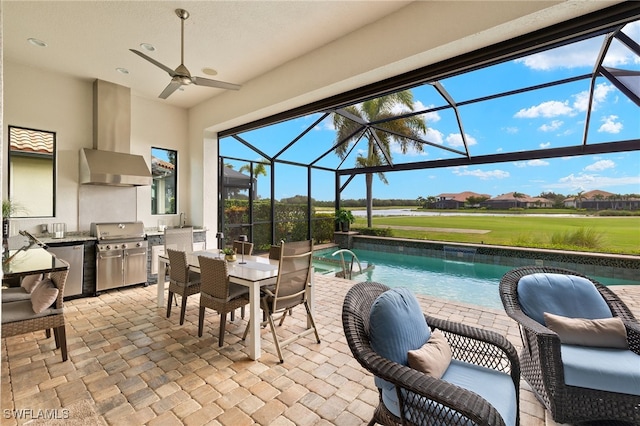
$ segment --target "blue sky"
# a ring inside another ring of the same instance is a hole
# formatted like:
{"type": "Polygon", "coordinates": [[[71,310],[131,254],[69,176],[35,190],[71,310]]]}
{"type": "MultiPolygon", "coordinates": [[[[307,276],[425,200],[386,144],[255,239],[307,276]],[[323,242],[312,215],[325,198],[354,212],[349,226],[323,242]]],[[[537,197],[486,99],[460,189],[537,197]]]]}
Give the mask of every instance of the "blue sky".
{"type": "MultiPolygon", "coordinates": [[[[445,193],[472,191],[493,196],[515,191],[534,196],[546,191],[567,194],[598,189],[618,194],[640,193],[640,151],[602,155],[594,155],[474,166],[386,173],[387,186],[374,176],[373,193],[375,198],[393,198],[412,199],[445,193]]],[[[516,151],[580,145],[584,134],[589,95],[590,79],[584,79],[572,83],[463,106],[459,110],[469,151],[472,156],[516,151]]],[[[590,73],[593,68],[603,40],[603,36],[440,81],[445,90],[459,103],[494,94],[590,73]]],[[[591,144],[640,138],[640,108],[607,80],[601,77],[596,80],[587,143],[591,144]]],[[[464,151],[460,129],[452,108],[423,114],[428,131],[423,137],[437,147],[428,146],[421,152],[401,153],[396,145],[392,147],[393,162],[397,164],[460,157],[438,146],[464,151]]],[[[319,118],[319,113],[245,133],[240,136],[270,156],[274,155],[319,118]]],[[[330,151],[335,139],[335,132],[329,117],[316,125],[295,144],[279,157],[284,160],[306,163],[330,151]]],[[[278,166],[275,172],[277,199],[307,193],[307,169],[292,166],[278,166]]],[[[640,58],[615,40],[603,62],[606,66],[640,71],[640,58]]],[[[445,101],[430,84],[412,89],[415,111],[446,106],[445,101]]],[[[312,197],[318,200],[333,200],[335,184],[333,173],[314,170],[312,174],[312,197]]],[[[258,160],[260,156],[228,137],[221,141],[221,155],[258,160]]],[[[365,197],[364,175],[352,180],[340,196],[344,199],[365,197]]],[[[356,155],[366,153],[366,141],[360,141],[340,168],[354,168],[356,155]]],[[[332,152],[318,160],[317,165],[332,168],[340,164],[339,158],[332,152]]],[[[259,176],[258,191],[261,197],[269,197],[269,177],[259,176]]],[[[640,24],[635,23],[624,28],[627,34],[640,44],[640,24]]],[[[243,163],[232,162],[237,171],[243,163]]]]}

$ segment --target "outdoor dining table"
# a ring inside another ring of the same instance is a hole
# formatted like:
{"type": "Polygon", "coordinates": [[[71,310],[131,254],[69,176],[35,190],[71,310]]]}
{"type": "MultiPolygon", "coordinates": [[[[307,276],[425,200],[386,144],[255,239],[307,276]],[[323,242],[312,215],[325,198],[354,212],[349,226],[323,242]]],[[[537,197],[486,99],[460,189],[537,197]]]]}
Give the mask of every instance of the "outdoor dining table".
{"type": "MultiPolygon", "coordinates": [[[[254,360],[260,359],[261,353],[260,326],[262,319],[260,311],[260,287],[275,283],[277,278],[279,261],[266,257],[250,255],[244,255],[244,264],[242,257],[238,256],[237,261],[228,263],[229,280],[234,283],[248,287],[250,300],[249,309],[250,328],[248,336],[248,343],[249,357],[254,360]]],[[[166,267],[169,263],[168,254],[158,255],[159,268],[158,277],[157,300],[158,307],[165,307],[164,295],[166,278],[165,273],[166,267]]],[[[219,249],[196,251],[187,253],[187,261],[191,270],[200,273],[198,256],[219,257],[219,249]]],[[[313,310],[313,286],[309,285],[307,295],[310,309],[313,310]]],[[[313,285],[313,274],[311,274],[312,278],[313,285]]]]}

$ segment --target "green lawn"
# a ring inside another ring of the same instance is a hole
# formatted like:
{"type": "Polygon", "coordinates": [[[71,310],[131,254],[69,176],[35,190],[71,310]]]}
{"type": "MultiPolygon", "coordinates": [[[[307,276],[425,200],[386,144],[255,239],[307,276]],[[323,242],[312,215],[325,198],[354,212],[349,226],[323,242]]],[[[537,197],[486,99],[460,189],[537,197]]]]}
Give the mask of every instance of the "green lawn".
{"type": "MultiPolygon", "coordinates": [[[[462,232],[446,232],[446,230],[420,230],[392,229],[394,237],[449,241],[546,248],[558,248],[609,253],[640,254],[640,217],[559,217],[552,215],[545,217],[536,217],[516,215],[494,216],[471,216],[417,216],[373,217],[373,227],[394,227],[449,228],[458,229],[462,232]],[[575,246],[569,247],[551,243],[551,237],[582,229],[596,236],[600,243],[597,248],[582,248],[575,246]],[[488,230],[488,233],[465,232],[464,230],[488,230]]],[[[357,218],[354,227],[366,227],[366,218],[357,218]]]]}

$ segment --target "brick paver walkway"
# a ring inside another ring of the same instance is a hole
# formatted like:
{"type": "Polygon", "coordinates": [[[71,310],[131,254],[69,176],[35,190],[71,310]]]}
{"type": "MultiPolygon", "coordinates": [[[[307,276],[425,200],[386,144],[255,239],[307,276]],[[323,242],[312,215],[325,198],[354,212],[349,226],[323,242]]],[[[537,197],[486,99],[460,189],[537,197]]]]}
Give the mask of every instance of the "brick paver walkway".
{"type": "MultiPolygon", "coordinates": [[[[163,309],[156,306],[156,286],[136,287],[112,291],[99,296],[66,302],[66,312],[69,361],[61,362],[60,351],[54,351],[53,337],[46,340],[42,332],[2,340],[2,425],[25,424],[34,417],[57,416],[59,420],[37,421],[28,424],[187,425],[361,425],[369,422],[378,398],[372,377],[353,358],[346,344],[341,323],[341,305],[350,281],[316,275],[316,318],[322,343],[317,345],[310,336],[288,345],[284,350],[285,364],[279,365],[269,330],[263,329],[263,357],[257,361],[249,360],[241,338],[246,322],[238,318],[229,324],[224,347],[219,350],[217,339],[219,317],[212,311],[207,312],[204,337],[197,338],[198,297],[189,298],[185,324],[180,327],[177,309],[168,320],[163,309]]],[[[500,310],[482,309],[420,296],[422,307],[432,315],[495,330],[506,335],[518,348],[520,344],[517,326],[500,310]]],[[[521,396],[521,422],[522,426],[554,424],[545,420],[545,412],[523,381],[521,396]]],[[[614,288],[640,318],[640,287],[614,288]]],[[[284,337],[291,330],[299,330],[305,322],[302,309],[296,309],[280,331],[284,337]]]]}

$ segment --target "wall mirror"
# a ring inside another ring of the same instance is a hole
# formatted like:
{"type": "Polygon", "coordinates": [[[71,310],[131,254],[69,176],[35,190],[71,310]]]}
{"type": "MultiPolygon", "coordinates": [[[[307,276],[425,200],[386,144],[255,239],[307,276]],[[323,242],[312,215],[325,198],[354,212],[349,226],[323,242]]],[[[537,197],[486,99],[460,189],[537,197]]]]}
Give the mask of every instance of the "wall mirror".
{"type": "Polygon", "coordinates": [[[177,151],[173,150],[152,147],[151,154],[152,183],[151,192],[151,211],[153,215],[172,214],[177,214],[177,208],[176,204],[177,194],[177,151]]]}
{"type": "Polygon", "coordinates": [[[9,126],[9,143],[8,162],[9,166],[8,187],[8,196],[14,206],[12,217],[55,217],[55,178],[56,132],[9,126]]]}

